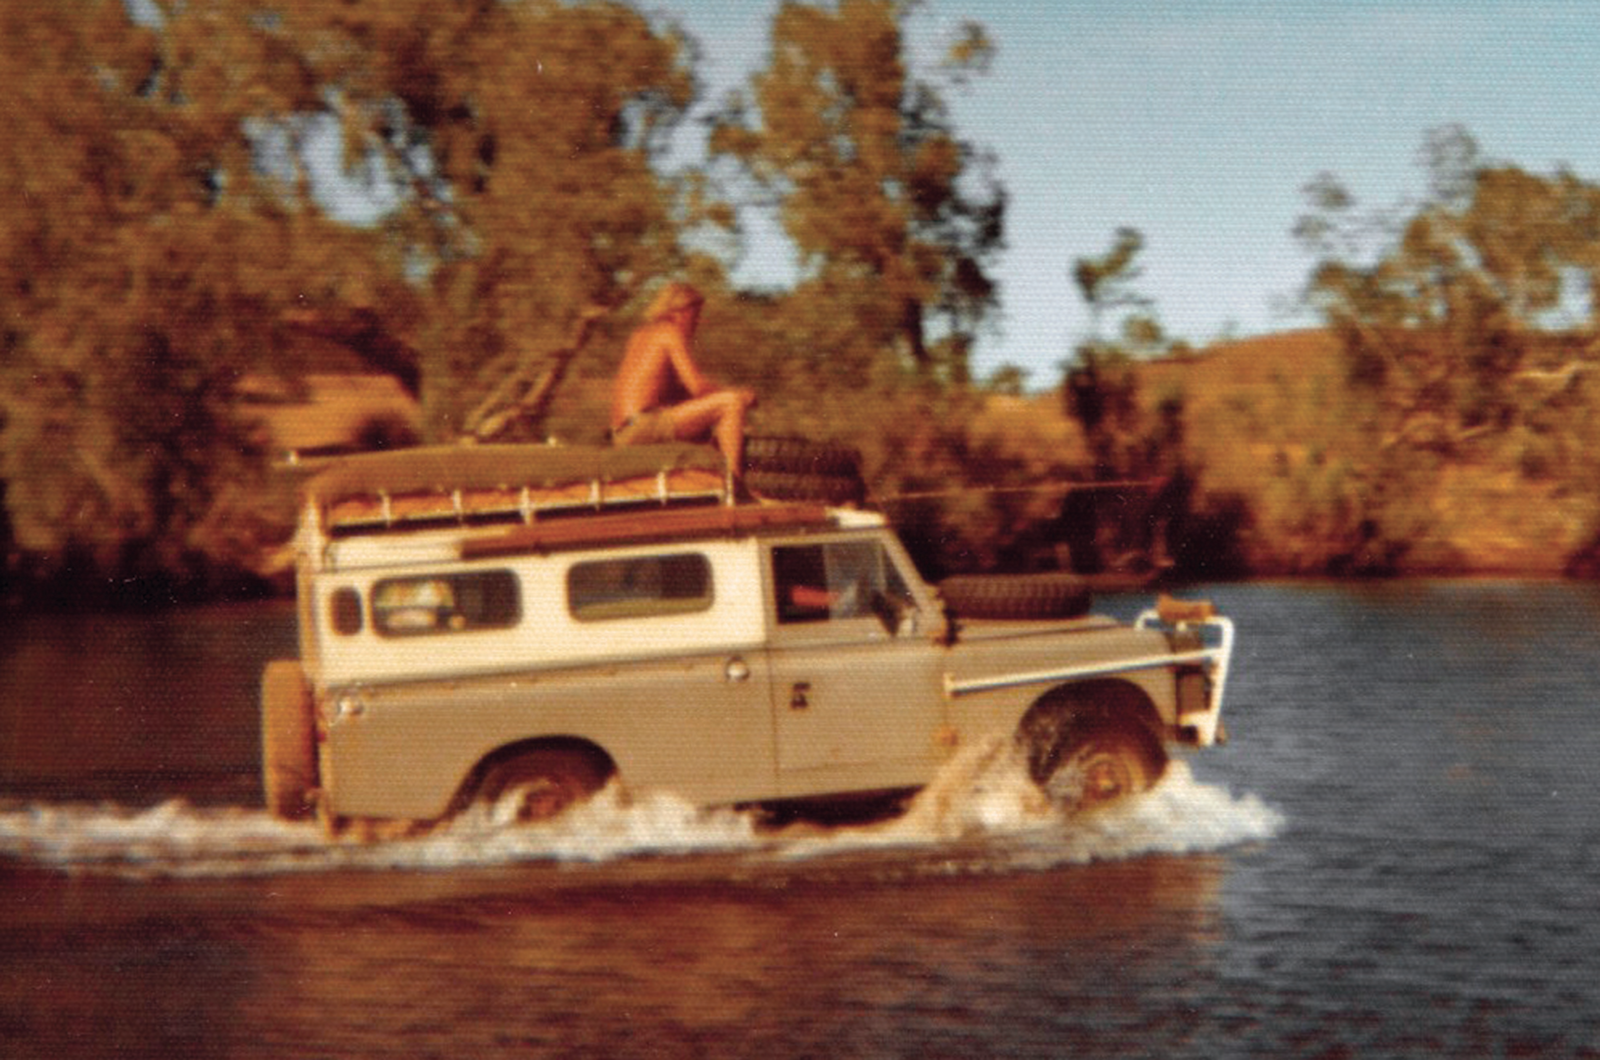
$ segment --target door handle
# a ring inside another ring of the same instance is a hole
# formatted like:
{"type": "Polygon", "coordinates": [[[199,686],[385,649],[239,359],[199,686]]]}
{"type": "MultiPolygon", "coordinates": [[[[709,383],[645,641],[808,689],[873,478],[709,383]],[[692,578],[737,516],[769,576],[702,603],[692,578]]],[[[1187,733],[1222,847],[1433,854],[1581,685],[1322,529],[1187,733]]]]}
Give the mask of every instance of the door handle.
{"type": "Polygon", "coordinates": [[[751,672],[749,665],[740,657],[736,656],[728,660],[725,666],[725,679],[731,683],[742,683],[750,678],[751,672]]]}
{"type": "Polygon", "coordinates": [[[810,706],[808,697],[811,690],[810,682],[794,682],[789,703],[790,710],[804,710],[810,706]]]}

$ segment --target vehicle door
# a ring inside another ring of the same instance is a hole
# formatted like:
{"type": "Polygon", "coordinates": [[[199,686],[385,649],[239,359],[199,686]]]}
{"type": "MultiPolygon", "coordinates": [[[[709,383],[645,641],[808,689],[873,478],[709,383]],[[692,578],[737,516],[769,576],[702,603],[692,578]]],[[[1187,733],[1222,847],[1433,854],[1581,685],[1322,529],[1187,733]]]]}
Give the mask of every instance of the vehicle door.
{"type": "Polygon", "coordinates": [[[772,626],[769,661],[777,737],[780,786],[787,795],[884,788],[925,783],[939,758],[936,743],[943,717],[939,647],[931,637],[932,620],[910,590],[899,562],[874,535],[770,543],[766,556],[772,626]]]}

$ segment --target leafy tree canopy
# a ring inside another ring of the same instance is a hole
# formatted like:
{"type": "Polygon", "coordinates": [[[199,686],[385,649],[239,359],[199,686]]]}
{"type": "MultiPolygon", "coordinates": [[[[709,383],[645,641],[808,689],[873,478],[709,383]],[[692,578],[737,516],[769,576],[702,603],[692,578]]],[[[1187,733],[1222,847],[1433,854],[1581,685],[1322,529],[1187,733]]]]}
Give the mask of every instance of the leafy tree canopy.
{"type": "MultiPolygon", "coordinates": [[[[814,337],[807,345],[829,370],[860,380],[884,354],[894,353],[924,372],[965,381],[971,337],[996,305],[997,292],[989,271],[1001,244],[1005,196],[992,177],[987,156],[956,135],[939,91],[907,70],[902,26],[910,5],[892,0],[842,0],[832,8],[785,0],[774,17],[770,65],[754,77],[749,97],[734,98],[717,121],[711,145],[715,155],[737,161],[768,203],[780,204],[783,222],[801,257],[804,275],[794,296],[799,305],[829,309],[794,323],[814,337]]],[[[981,69],[993,50],[980,28],[968,25],[951,48],[944,68],[957,78],[981,69]]]]}
{"type": "Polygon", "coordinates": [[[686,195],[657,175],[650,163],[696,91],[684,40],[621,3],[481,0],[455,4],[229,0],[140,5],[138,22],[120,0],[45,5],[0,1],[0,69],[16,103],[12,134],[0,142],[0,296],[4,309],[0,370],[0,462],[13,558],[88,577],[134,571],[188,578],[260,547],[234,538],[250,520],[234,510],[263,465],[259,442],[238,415],[237,382],[252,370],[296,371],[297,336],[310,326],[365,337],[356,347],[423,393],[436,436],[457,433],[464,413],[534,348],[557,345],[595,310],[624,303],[649,278],[678,269],[677,227],[689,220],[686,195]],[[342,135],[342,169],[384,207],[366,226],[343,223],[314,191],[316,137],[330,126],[342,135]]]}
{"type": "Polygon", "coordinates": [[[1484,157],[1472,136],[1457,126],[1431,131],[1419,156],[1428,176],[1428,192],[1421,201],[1395,210],[1364,211],[1334,176],[1321,175],[1305,189],[1312,210],[1296,226],[1297,237],[1318,257],[1306,295],[1342,336],[1351,381],[1372,395],[1384,442],[1450,450],[1473,437],[1499,432],[1524,419],[1526,393],[1517,385],[1583,345],[1561,339],[1562,332],[1592,332],[1600,305],[1600,188],[1565,171],[1543,177],[1484,157]]]}

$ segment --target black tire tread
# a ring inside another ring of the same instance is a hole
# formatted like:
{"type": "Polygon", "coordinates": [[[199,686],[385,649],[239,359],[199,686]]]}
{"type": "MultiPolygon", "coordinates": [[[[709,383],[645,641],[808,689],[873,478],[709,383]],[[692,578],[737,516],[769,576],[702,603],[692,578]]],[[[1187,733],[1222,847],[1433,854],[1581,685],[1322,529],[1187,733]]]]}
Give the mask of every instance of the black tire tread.
{"type": "Polygon", "coordinates": [[[1044,572],[1031,574],[1005,575],[961,575],[948,578],[939,584],[939,590],[948,609],[958,617],[1007,620],[1075,618],[1087,614],[1093,601],[1089,585],[1079,576],[1063,572],[1044,572]]]}
{"type": "Polygon", "coordinates": [[[832,506],[861,505],[865,499],[865,487],[860,477],[807,473],[797,473],[760,469],[746,472],[743,481],[750,492],[760,497],[776,500],[820,503],[832,506]]]}
{"type": "Polygon", "coordinates": [[[762,471],[860,478],[861,472],[861,454],[855,447],[843,443],[784,436],[758,436],[745,438],[743,461],[745,471],[762,471]]]}
{"type": "Polygon", "coordinates": [[[316,783],[315,739],[310,691],[299,662],[291,660],[276,660],[268,663],[264,671],[261,690],[262,734],[262,786],[267,809],[277,817],[294,820],[310,816],[314,810],[313,793],[316,783]]]}

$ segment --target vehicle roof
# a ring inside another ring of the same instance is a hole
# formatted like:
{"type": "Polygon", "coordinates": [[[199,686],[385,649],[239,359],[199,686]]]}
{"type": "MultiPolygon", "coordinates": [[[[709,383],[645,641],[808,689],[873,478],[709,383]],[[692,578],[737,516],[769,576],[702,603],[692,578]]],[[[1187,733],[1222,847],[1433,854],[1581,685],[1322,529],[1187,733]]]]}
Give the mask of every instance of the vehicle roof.
{"type": "Polygon", "coordinates": [[[711,447],[685,444],[616,447],[588,446],[501,445],[421,447],[355,455],[342,459],[306,482],[302,489],[303,502],[323,506],[358,497],[481,490],[503,490],[527,487],[546,489],[580,482],[624,480],[686,470],[698,470],[723,475],[726,467],[719,451],[711,447]]]}

